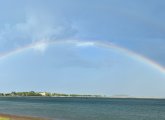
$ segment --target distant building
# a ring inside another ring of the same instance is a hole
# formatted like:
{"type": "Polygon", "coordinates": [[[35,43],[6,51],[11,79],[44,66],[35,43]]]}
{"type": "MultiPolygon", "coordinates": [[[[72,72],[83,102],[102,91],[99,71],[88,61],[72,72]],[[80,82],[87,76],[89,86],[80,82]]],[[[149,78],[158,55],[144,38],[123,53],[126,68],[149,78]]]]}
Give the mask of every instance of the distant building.
{"type": "Polygon", "coordinates": [[[47,93],[45,92],[40,92],[39,94],[43,96],[46,96],[47,93]]]}

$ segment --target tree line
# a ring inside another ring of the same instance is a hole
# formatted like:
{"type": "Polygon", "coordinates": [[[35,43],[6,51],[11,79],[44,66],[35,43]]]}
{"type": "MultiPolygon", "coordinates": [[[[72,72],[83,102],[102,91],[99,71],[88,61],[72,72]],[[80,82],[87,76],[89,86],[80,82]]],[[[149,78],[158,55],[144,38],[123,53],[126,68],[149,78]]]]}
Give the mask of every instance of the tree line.
{"type": "Polygon", "coordinates": [[[27,92],[18,92],[4,93],[0,93],[0,96],[43,96],[58,97],[102,97],[99,95],[86,95],[72,94],[57,93],[45,92],[40,92],[31,91],[27,92]]]}

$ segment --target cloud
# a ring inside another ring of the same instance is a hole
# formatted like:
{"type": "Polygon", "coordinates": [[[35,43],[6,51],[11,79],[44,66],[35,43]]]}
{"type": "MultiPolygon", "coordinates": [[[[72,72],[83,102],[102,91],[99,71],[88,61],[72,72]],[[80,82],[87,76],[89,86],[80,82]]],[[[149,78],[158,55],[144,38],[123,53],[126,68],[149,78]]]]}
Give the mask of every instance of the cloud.
{"type": "Polygon", "coordinates": [[[33,48],[33,49],[37,51],[44,52],[46,49],[48,45],[49,44],[47,44],[43,42],[38,44],[37,44],[31,47],[33,48]]]}
{"type": "Polygon", "coordinates": [[[85,47],[94,46],[96,44],[93,42],[77,42],[76,45],[78,47],[85,47]]]}
{"type": "MultiPolygon", "coordinates": [[[[25,19],[21,22],[13,24],[8,24],[10,23],[5,24],[3,28],[1,29],[0,30],[0,52],[3,52],[11,50],[19,47],[29,45],[27,44],[32,44],[36,42],[44,41],[61,40],[59,39],[73,38],[77,31],[73,26],[72,23],[68,21],[62,17],[59,17],[53,14],[53,15],[45,13],[42,14],[42,11],[37,10],[32,12],[28,11],[26,15],[25,14],[25,19]]],[[[45,44],[40,44],[38,47],[38,44],[35,48],[35,50],[44,51],[46,48],[45,44]]]]}

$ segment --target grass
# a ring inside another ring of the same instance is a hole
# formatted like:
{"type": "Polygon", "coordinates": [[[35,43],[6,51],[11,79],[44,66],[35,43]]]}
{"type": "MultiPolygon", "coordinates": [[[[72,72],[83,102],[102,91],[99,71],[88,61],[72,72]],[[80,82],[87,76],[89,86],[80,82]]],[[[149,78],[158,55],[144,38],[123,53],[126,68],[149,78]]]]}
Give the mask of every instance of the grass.
{"type": "Polygon", "coordinates": [[[0,120],[10,120],[10,118],[2,117],[0,117],[0,120]]]}

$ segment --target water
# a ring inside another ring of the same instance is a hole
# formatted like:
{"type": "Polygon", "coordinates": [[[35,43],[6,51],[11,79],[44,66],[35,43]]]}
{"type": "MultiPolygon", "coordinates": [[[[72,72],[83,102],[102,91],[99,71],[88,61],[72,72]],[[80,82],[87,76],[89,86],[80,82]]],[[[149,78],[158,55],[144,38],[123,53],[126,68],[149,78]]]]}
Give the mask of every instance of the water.
{"type": "Polygon", "coordinates": [[[14,114],[18,115],[35,116],[42,117],[51,118],[54,120],[165,120],[165,100],[161,99],[116,99],[94,98],[59,98],[39,97],[0,97],[0,113],[14,114]]]}

